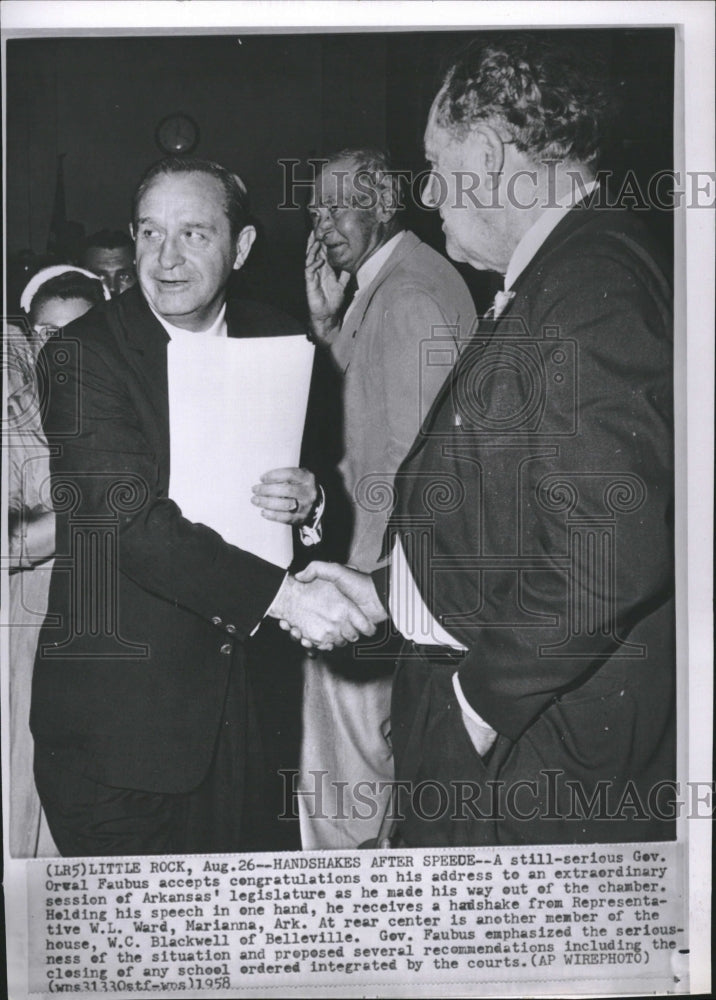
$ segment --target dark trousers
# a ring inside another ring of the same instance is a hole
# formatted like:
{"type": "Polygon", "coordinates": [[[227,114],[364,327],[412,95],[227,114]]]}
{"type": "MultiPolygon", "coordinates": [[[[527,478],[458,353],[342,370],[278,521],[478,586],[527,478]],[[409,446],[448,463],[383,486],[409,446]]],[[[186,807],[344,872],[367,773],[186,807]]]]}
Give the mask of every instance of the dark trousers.
{"type": "Polygon", "coordinates": [[[665,786],[675,775],[673,696],[669,679],[627,662],[616,673],[597,672],[583,687],[553,700],[515,742],[499,735],[484,758],[476,752],[463,722],[451,679],[460,666],[460,659],[447,654],[438,660],[419,655],[411,644],[406,644],[397,665],[392,694],[391,728],[396,774],[397,844],[416,847],[514,844],[584,843],[674,839],[673,793],[665,786]],[[661,694],[654,702],[663,706],[662,716],[642,712],[646,687],[661,694]]]}
{"type": "Polygon", "coordinates": [[[64,766],[48,748],[35,744],[35,781],[54,841],[63,856],[146,855],[278,850],[287,848],[290,835],[284,828],[274,796],[266,793],[276,779],[269,770],[243,650],[237,647],[227,688],[226,699],[210,767],[199,787],[180,795],[106,786],[64,766]]]}

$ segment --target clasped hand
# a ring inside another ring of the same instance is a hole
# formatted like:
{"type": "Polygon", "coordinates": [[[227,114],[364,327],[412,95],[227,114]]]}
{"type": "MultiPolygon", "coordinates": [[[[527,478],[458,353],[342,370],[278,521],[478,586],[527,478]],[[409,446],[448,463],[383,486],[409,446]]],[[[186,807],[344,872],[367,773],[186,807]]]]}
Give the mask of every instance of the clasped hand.
{"type": "Polygon", "coordinates": [[[360,635],[370,636],[375,633],[376,625],[386,618],[386,613],[378,598],[370,576],[334,563],[314,562],[294,577],[288,575],[267,614],[279,620],[281,626],[305,647],[327,650],[356,641],[360,635]]]}

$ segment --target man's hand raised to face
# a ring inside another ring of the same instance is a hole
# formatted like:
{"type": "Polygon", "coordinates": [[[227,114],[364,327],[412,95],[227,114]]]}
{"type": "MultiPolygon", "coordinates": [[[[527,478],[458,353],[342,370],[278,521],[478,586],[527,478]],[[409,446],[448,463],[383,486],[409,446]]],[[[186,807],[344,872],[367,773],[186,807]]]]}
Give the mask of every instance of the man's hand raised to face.
{"type": "Polygon", "coordinates": [[[333,268],[328,261],[325,248],[312,231],[308,238],[305,265],[305,276],[307,299],[309,307],[311,327],[318,342],[324,342],[340,329],[341,321],[340,317],[343,300],[345,296],[345,288],[351,276],[346,270],[338,278],[333,268]]]}
{"type": "Polygon", "coordinates": [[[328,650],[357,640],[360,635],[371,636],[375,631],[375,626],[357,605],[330,581],[315,577],[309,582],[301,582],[289,574],[286,578],[267,613],[271,617],[279,619],[282,628],[287,630],[307,648],[316,647],[322,650],[328,650]]]}

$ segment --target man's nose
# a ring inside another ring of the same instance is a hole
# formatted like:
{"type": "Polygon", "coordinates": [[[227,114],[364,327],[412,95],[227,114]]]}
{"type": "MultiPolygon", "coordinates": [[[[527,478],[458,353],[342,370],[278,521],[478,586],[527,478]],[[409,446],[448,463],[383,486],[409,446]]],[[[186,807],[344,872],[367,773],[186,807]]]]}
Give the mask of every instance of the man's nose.
{"type": "Polygon", "coordinates": [[[318,216],[314,224],[314,232],[317,239],[322,240],[332,228],[332,220],[330,215],[326,210],[318,216]]]}
{"type": "Polygon", "coordinates": [[[169,269],[179,265],[184,262],[184,256],[178,238],[167,235],[162,242],[158,258],[160,266],[166,269],[169,269]]]}

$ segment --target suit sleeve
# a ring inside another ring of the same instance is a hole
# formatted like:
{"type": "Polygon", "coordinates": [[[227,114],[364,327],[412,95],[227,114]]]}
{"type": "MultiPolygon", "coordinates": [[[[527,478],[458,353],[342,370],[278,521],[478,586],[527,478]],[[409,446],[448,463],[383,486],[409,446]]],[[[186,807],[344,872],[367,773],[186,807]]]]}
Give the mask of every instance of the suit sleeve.
{"type": "Polygon", "coordinates": [[[58,517],[58,553],[70,552],[70,527],[84,535],[84,544],[90,545],[93,525],[116,524],[118,570],[149,592],[204,618],[235,626],[237,638],[246,638],[265,614],[285,575],[283,570],[224,541],[218,533],[201,524],[189,522],[161,487],[156,447],[134,401],[131,374],[107,334],[105,343],[99,335],[80,339],[77,365],[67,365],[67,351],[61,341],[50,341],[44,351],[49,387],[45,427],[53,453],[51,464],[53,498],[58,517]]]}
{"type": "MultiPolygon", "coordinates": [[[[671,527],[673,489],[671,388],[672,370],[668,292],[655,275],[617,252],[577,255],[549,277],[530,314],[531,334],[546,328],[575,343],[576,432],[558,437],[533,437],[535,459],[520,466],[525,488],[520,493],[523,540],[530,553],[544,559],[544,571],[504,573],[494,585],[485,584],[484,600],[488,611],[501,605],[534,613],[559,611],[559,627],[496,627],[467,630],[460,636],[470,648],[458,674],[467,701],[490,726],[513,740],[560,694],[580,685],[619,651],[615,642],[648,636],[648,621],[673,595],[673,538],[671,527]],[[604,556],[608,574],[592,587],[598,552],[568,533],[566,506],[573,502],[573,523],[608,524],[593,537],[603,539],[614,529],[614,560],[604,556]],[[568,588],[585,599],[579,609],[595,609],[597,627],[588,644],[589,655],[554,649],[565,635],[565,623],[587,630],[594,624],[568,615],[568,588]],[[544,492],[550,481],[555,485],[551,497],[544,492]]],[[[552,430],[568,431],[569,417],[547,391],[542,426],[552,430]]],[[[485,509],[484,552],[499,552],[506,540],[495,535],[500,511],[485,509]]],[[[483,452],[498,476],[506,449],[493,448],[483,452]]],[[[489,465],[482,472],[486,490],[491,472],[489,465]]],[[[645,647],[645,657],[665,653],[645,647]]]]}

